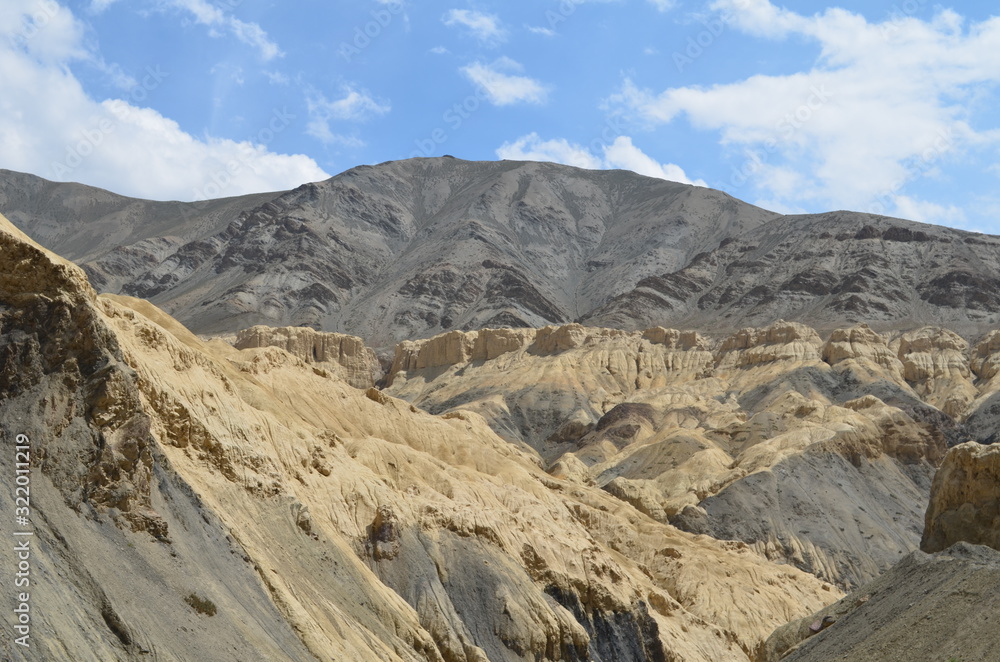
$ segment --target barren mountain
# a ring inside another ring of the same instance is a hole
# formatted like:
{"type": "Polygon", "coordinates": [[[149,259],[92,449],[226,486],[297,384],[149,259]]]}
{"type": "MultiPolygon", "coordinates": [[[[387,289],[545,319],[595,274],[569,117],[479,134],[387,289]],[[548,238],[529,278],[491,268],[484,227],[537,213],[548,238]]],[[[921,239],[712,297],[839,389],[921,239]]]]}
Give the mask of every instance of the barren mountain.
{"type": "MultiPolygon", "coordinates": [[[[64,194],[62,186],[5,172],[7,195],[0,209],[29,234],[44,225],[41,241],[82,264],[99,290],[148,298],[198,332],[235,331],[258,323],[302,325],[360,335],[378,346],[453,328],[497,326],[537,326],[574,319],[649,275],[682,268],[697,254],[776,216],[715,191],[647,178],[623,171],[587,171],[550,164],[509,162],[475,163],[440,157],[356,168],[323,183],[309,184],[265,200],[258,196],[206,204],[148,203],[114,197],[117,207],[141,208],[154,215],[180,214],[175,225],[153,223],[139,235],[119,235],[116,246],[83,251],[49,225],[66,225],[79,232],[100,231],[121,213],[114,204],[74,221],[63,209],[54,221],[50,209],[78,199],[82,186],[64,194]]],[[[96,200],[108,199],[106,192],[94,191],[96,200]]]]}
{"type": "Polygon", "coordinates": [[[1000,238],[895,219],[849,212],[830,213],[776,218],[755,230],[731,237],[717,248],[695,257],[685,268],[642,279],[633,290],[582,316],[587,324],[638,329],[667,320],[672,325],[695,328],[758,326],[779,318],[804,322],[824,332],[854,322],[865,322],[880,330],[908,329],[930,324],[945,326],[965,335],[981,335],[1000,323],[1000,238]]]}
{"type": "MultiPolygon", "coordinates": [[[[611,660],[746,661],[773,628],[841,597],[837,589],[807,573],[770,561],[743,544],[696,536],[652,519],[602,490],[550,475],[538,467],[536,457],[499,438],[474,412],[432,416],[374,389],[362,390],[276,346],[239,350],[218,340],[206,343],[146,301],[93,292],[80,268],[38,247],[0,216],[0,430],[7,441],[26,435],[31,455],[30,654],[13,642],[13,629],[0,630],[6,659],[102,662],[143,658],[167,661],[391,660],[472,661],[497,660],[611,660]]],[[[14,556],[8,551],[0,565],[0,584],[14,586],[14,556]]],[[[0,455],[0,472],[14,477],[14,452],[0,455]]],[[[14,512],[14,489],[0,490],[3,511],[14,512]]]]}
{"type": "Polygon", "coordinates": [[[841,212],[785,217],[749,205],[717,191],[648,178],[624,171],[590,171],[545,163],[478,162],[436,157],[355,168],[331,179],[289,191],[202,203],[153,203],[128,199],[78,185],[55,184],[17,173],[0,172],[0,210],[46,246],[81,264],[100,291],[148,298],[198,333],[232,333],[255,324],[302,325],[361,336],[374,347],[389,348],[398,341],[485,327],[537,327],[580,320],[589,325],[639,330],[656,326],[734,331],[744,326],[763,326],[778,318],[800,321],[824,331],[861,322],[886,330],[935,324],[976,336],[1000,321],[1000,240],[987,236],[860,213],[841,212]]]}
{"type": "MultiPolygon", "coordinates": [[[[633,175],[518,162],[472,163],[444,157],[362,167],[293,191],[198,203],[148,202],[0,170],[0,210],[63,256],[42,248],[0,215],[0,434],[31,439],[32,656],[0,630],[5,660],[155,660],[714,661],[925,659],[987,651],[937,627],[910,641],[906,628],[939,615],[973,629],[982,588],[996,584],[996,554],[965,543],[996,544],[996,452],[964,441],[995,442],[1000,416],[1000,239],[853,212],[781,217],[713,191],[633,175]]],[[[0,456],[0,508],[14,512],[14,452],[0,456]]],[[[13,586],[14,557],[0,565],[0,584],[13,586]]]]}

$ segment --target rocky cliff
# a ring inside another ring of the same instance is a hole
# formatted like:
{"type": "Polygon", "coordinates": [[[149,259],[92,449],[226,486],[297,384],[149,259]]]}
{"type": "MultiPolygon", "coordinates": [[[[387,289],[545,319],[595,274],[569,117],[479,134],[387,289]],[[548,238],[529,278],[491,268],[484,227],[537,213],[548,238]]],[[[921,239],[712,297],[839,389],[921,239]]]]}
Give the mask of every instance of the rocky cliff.
{"type": "Polygon", "coordinates": [[[274,328],[260,325],[238,332],[233,343],[234,347],[241,350],[268,347],[278,347],[306,362],[323,366],[339,378],[355,387],[364,389],[373,387],[382,377],[382,367],[374,351],[366,346],[361,338],[343,334],[317,332],[308,328],[294,327],[274,328]]]}

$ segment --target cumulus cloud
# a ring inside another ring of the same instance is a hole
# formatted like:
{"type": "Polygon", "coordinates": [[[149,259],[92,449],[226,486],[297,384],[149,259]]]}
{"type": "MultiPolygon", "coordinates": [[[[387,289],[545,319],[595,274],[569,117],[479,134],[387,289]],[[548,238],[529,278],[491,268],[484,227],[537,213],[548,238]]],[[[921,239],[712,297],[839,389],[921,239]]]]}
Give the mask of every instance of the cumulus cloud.
{"type": "Polygon", "coordinates": [[[506,40],[507,33],[498,16],[473,10],[461,9],[452,9],[446,13],[442,19],[445,25],[450,27],[461,26],[468,30],[476,39],[487,44],[497,44],[506,40]]]}
{"type": "Polygon", "coordinates": [[[169,79],[169,72],[151,68],[135,77],[135,85],[118,99],[97,100],[88,95],[69,67],[75,61],[94,59],[83,47],[83,28],[69,10],[49,0],[6,0],[0,23],[0,80],[4,81],[4,110],[0,115],[0,151],[4,167],[29,172],[54,180],[82,182],[142,198],[187,200],[288,188],[329,177],[309,156],[277,154],[268,147],[277,135],[302,121],[293,114],[278,108],[242,141],[192,136],[175,122],[141,103],[169,79]]]}
{"type": "Polygon", "coordinates": [[[501,106],[524,102],[524,103],[544,104],[547,96],[547,89],[541,82],[526,76],[518,75],[523,69],[522,65],[509,58],[503,57],[490,64],[475,62],[460,69],[462,73],[485,92],[488,98],[494,105],[501,106]]]}
{"type": "Polygon", "coordinates": [[[703,180],[691,180],[680,166],[670,163],[660,163],[649,156],[633,144],[632,139],[627,136],[618,136],[613,143],[603,148],[605,167],[627,169],[646,176],[701,186],[708,186],[703,180]]]}
{"type": "Polygon", "coordinates": [[[905,192],[908,183],[940,174],[938,166],[976,149],[997,147],[1000,135],[995,127],[973,127],[970,109],[979,89],[1000,83],[1000,17],[969,25],[953,11],[941,10],[929,22],[906,16],[887,16],[883,22],[870,22],[860,15],[836,7],[812,16],[804,16],[764,0],[717,0],[710,7],[724,14],[730,25],[750,35],[766,39],[799,38],[819,45],[820,58],[805,70],[783,75],[756,75],[733,83],[710,86],[673,87],[657,92],[626,78],[617,94],[608,99],[611,110],[652,126],[685,120],[696,129],[714,131],[732,160],[732,177],[721,185],[735,192],[748,183],[763,197],[791,205],[805,202],[818,206],[915,215],[945,223],[955,215],[948,208],[920,203],[905,192]]]}
{"type": "Polygon", "coordinates": [[[610,144],[601,146],[601,155],[596,155],[589,149],[562,138],[542,140],[538,134],[533,132],[510,142],[505,143],[495,151],[500,158],[512,160],[542,161],[559,163],[587,169],[624,169],[648,176],[698,186],[707,186],[703,180],[691,180],[680,166],[670,163],[661,163],[650,157],[633,144],[632,139],[627,136],[619,136],[610,144]]]}

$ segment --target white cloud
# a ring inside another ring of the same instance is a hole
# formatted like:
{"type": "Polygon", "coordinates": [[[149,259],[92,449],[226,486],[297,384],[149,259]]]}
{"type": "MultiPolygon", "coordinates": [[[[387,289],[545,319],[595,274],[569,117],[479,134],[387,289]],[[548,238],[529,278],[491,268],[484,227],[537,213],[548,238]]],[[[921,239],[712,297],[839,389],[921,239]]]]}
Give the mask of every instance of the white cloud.
{"type": "Polygon", "coordinates": [[[666,12],[674,8],[677,4],[676,0],[648,0],[658,11],[662,12],[666,12]]]}
{"type": "Polygon", "coordinates": [[[328,144],[336,143],[355,147],[364,145],[358,138],[336,133],[330,128],[331,121],[362,122],[390,112],[392,106],[387,102],[378,101],[365,90],[358,90],[351,86],[345,86],[342,91],[343,97],[330,101],[321,93],[312,91],[307,94],[307,103],[309,118],[307,133],[328,144]]]}
{"type": "Polygon", "coordinates": [[[32,0],[5,0],[5,10],[0,18],[0,76],[5,91],[0,104],[0,153],[3,167],[32,173],[58,181],[79,181],[129,195],[157,199],[193,199],[291,188],[305,182],[329,177],[309,156],[273,153],[267,145],[299,120],[293,115],[278,109],[245,141],[193,136],[180,128],[176,122],[140,104],[140,100],[157,93],[157,87],[170,78],[168,73],[152,68],[140,75],[138,85],[123,99],[96,100],[87,94],[68,66],[75,60],[94,59],[82,48],[83,33],[70,11],[52,3],[32,0]],[[58,10],[25,39],[25,17],[46,8],[58,10]]]}
{"type": "Polygon", "coordinates": [[[602,165],[601,160],[596,157],[585,148],[571,143],[564,139],[541,140],[537,133],[532,133],[521,137],[511,143],[506,141],[496,152],[499,158],[522,161],[540,161],[560,163],[577,167],[589,169],[599,169],[602,165]]]}
{"type": "Polygon", "coordinates": [[[521,72],[524,67],[508,57],[502,57],[491,64],[476,62],[461,68],[463,74],[482,89],[493,104],[498,106],[509,105],[521,102],[539,104],[545,103],[548,90],[538,81],[528,77],[504,72],[521,72]]]}
{"type": "Polygon", "coordinates": [[[365,90],[359,90],[347,85],[342,91],[344,96],[331,102],[323,95],[319,93],[313,94],[308,98],[310,113],[315,112],[327,118],[359,122],[368,120],[375,116],[387,114],[392,108],[388,103],[378,101],[365,90]]]}
{"type": "Polygon", "coordinates": [[[668,163],[660,163],[647,155],[634,145],[630,137],[626,136],[618,136],[612,144],[603,148],[605,167],[626,169],[647,176],[706,187],[708,185],[702,180],[691,181],[679,165],[668,163]]]}
{"type": "Polygon", "coordinates": [[[436,46],[431,48],[429,52],[433,54],[440,55],[444,55],[450,52],[446,47],[440,46],[436,46]]]}
{"type": "Polygon", "coordinates": [[[262,74],[267,78],[269,83],[273,85],[280,85],[285,86],[290,84],[291,80],[289,76],[279,71],[273,71],[265,70],[262,74]]]}
{"type": "MultiPolygon", "coordinates": [[[[938,174],[940,168],[972,149],[998,145],[997,127],[973,128],[968,103],[985,86],[1000,84],[1000,17],[964,27],[963,20],[951,10],[940,11],[931,21],[903,17],[870,24],[863,16],[837,8],[807,17],[771,4],[768,0],[716,0],[711,8],[726,14],[730,25],[751,35],[772,39],[799,38],[815,42],[822,48],[819,60],[809,69],[785,75],[758,75],[730,84],[668,88],[660,93],[645,89],[626,79],[619,93],[610,98],[609,107],[653,126],[685,119],[696,129],[715,131],[733,159],[734,175],[722,187],[735,191],[749,182],[762,196],[791,206],[807,203],[818,207],[852,208],[902,214],[931,209],[901,195],[908,183],[938,174]]],[[[934,211],[939,218],[952,212],[943,209],[934,211]]]]}
{"type": "Polygon", "coordinates": [[[476,39],[488,44],[496,44],[504,41],[507,36],[506,30],[502,25],[498,16],[477,11],[461,9],[452,9],[445,14],[442,20],[448,27],[461,26],[469,30],[476,39]]]}
{"type": "Polygon", "coordinates": [[[915,199],[908,196],[899,195],[894,197],[895,208],[898,215],[904,218],[926,223],[930,223],[955,227],[964,227],[968,225],[968,220],[963,210],[953,205],[942,205],[937,203],[915,199]]]}
{"type": "Polygon", "coordinates": [[[495,151],[501,159],[553,162],[588,169],[624,169],[648,176],[698,186],[707,186],[701,179],[692,181],[680,166],[669,163],[660,163],[648,156],[633,144],[631,138],[626,136],[618,136],[611,145],[603,145],[600,157],[587,148],[564,139],[552,139],[543,141],[534,131],[511,142],[506,142],[495,151]]]}
{"type": "Polygon", "coordinates": [[[557,34],[554,30],[549,28],[538,26],[525,26],[529,32],[547,37],[552,37],[557,34]]]}
{"type": "Polygon", "coordinates": [[[90,10],[93,13],[100,13],[104,11],[118,0],[92,0],[90,10]]]}
{"type": "Polygon", "coordinates": [[[210,4],[205,0],[170,0],[170,4],[175,7],[190,12],[198,23],[215,28],[226,28],[240,41],[256,49],[263,60],[268,61],[284,55],[276,43],[271,40],[263,29],[256,23],[246,22],[224,13],[220,7],[210,4]]]}
{"type": "Polygon", "coordinates": [[[84,27],[68,9],[51,0],[4,0],[0,16],[0,34],[3,38],[4,48],[20,50],[30,57],[46,63],[60,62],[75,59],[88,59],[90,54],[82,47],[84,27]]]}

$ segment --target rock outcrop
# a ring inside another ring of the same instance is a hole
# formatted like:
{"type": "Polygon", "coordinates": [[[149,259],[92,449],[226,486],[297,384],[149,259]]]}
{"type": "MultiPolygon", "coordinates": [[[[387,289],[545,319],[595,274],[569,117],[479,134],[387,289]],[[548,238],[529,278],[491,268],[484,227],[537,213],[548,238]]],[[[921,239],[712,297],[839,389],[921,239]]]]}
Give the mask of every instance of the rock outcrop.
{"type": "Polygon", "coordinates": [[[256,326],[238,332],[233,343],[237,349],[248,349],[266,347],[278,347],[308,363],[321,364],[327,367],[337,376],[357,388],[366,389],[372,387],[382,377],[382,368],[375,352],[366,346],[361,338],[343,334],[317,332],[311,329],[299,327],[275,327],[256,326]]]}
{"type": "Polygon", "coordinates": [[[952,448],[945,457],[933,481],[921,545],[922,550],[929,553],[941,551],[959,542],[985,545],[1000,550],[1000,446],[983,446],[973,441],[952,448]]]}

